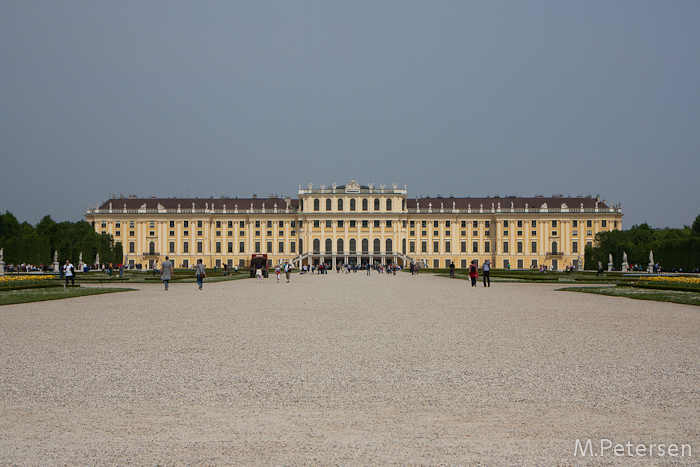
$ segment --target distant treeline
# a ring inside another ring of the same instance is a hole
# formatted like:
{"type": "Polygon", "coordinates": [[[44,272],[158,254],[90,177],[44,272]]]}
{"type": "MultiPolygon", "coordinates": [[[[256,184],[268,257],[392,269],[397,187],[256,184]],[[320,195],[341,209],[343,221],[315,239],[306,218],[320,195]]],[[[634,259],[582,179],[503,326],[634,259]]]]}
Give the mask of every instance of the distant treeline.
{"type": "Polygon", "coordinates": [[[67,259],[77,266],[80,253],[83,253],[83,262],[91,266],[94,262],[97,253],[99,253],[101,263],[118,263],[122,261],[123,253],[121,243],[115,245],[111,235],[98,234],[90,224],[83,220],[76,222],[56,222],[49,216],[45,216],[35,227],[25,221],[21,223],[8,211],[0,215],[0,248],[4,248],[4,263],[13,264],[51,265],[53,261],[53,252],[57,250],[59,264],[63,264],[67,259]]]}
{"type": "Polygon", "coordinates": [[[673,228],[653,229],[648,224],[635,225],[630,230],[619,231],[615,230],[598,233],[595,238],[596,242],[593,248],[587,247],[585,254],[585,269],[596,269],[599,261],[607,268],[610,253],[612,255],[615,269],[620,270],[622,265],[624,251],[627,255],[630,267],[636,263],[644,269],[649,265],[649,251],[653,251],[654,261],[660,265],[664,271],[678,270],[693,271],[700,267],[700,215],[698,215],[692,225],[677,229],[673,228]]]}

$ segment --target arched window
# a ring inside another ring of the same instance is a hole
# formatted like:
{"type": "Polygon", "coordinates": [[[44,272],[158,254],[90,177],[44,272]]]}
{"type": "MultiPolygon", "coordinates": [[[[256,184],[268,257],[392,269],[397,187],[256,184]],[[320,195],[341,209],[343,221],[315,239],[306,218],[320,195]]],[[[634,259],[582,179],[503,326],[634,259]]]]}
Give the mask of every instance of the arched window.
{"type": "Polygon", "coordinates": [[[329,237],[325,242],[325,253],[328,254],[332,254],[332,241],[329,237]]]}
{"type": "Polygon", "coordinates": [[[155,242],[151,241],[149,244],[149,253],[150,255],[154,255],[155,253],[155,242]]]}
{"type": "Polygon", "coordinates": [[[337,206],[338,211],[341,212],[343,211],[343,199],[338,199],[337,206]]]}
{"type": "Polygon", "coordinates": [[[326,211],[331,211],[332,209],[331,205],[332,203],[331,199],[329,198],[330,199],[326,199],[326,211]]]}
{"type": "Polygon", "coordinates": [[[320,240],[318,239],[314,239],[313,242],[313,253],[317,254],[320,253],[320,240]]]}
{"type": "Polygon", "coordinates": [[[392,209],[392,201],[391,199],[387,199],[386,202],[386,209],[387,211],[391,211],[392,209]]]}
{"type": "Polygon", "coordinates": [[[350,211],[356,211],[356,201],[355,199],[351,199],[350,202],[350,211]]]}
{"type": "Polygon", "coordinates": [[[362,210],[364,211],[368,211],[368,201],[366,198],[362,200],[362,210]]]}
{"type": "Polygon", "coordinates": [[[402,242],[402,252],[405,256],[406,252],[406,239],[403,239],[402,242]]]}
{"type": "Polygon", "coordinates": [[[402,210],[405,211],[406,207],[406,201],[404,198],[402,201],[402,210]]]}
{"type": "Polygon", "coordinates": [[[344,242],[342,238],[337,240],[337,253],[339,254],[343,254],[344,252],[344,242]]]}
{"type": "Polygon", "coordinates": [[[393,242],[392,244],[392,239],[388,238],[390,239],[386,239],[386,254],[391,254],[392,252],[393,242]]]}
{"type": "Polygon", "coordinates": [[[368,254],[369,252],[368,239],[364,238],[363,240],[362,238],[362,253],[364,254],[368,254]]]}
{"type": "Polygon", "coordinates": [[[350,238],[350,252],[351,254],[355,254],[357,250],[356,249],[356,239],[352,238],[351,240],[350,238]]]}
{"type": "Polygon", "coordinates": [[[319,211],[320,209],[320,200],[318,199],[314,199],[314,211],[319,211]]]}
{"type": "Polygon", "coordinates": [[[557,254],[558,252],[558,244],[555,240],[553,243],[552,241],[552,252],[553,254],[557,254]]]}
{"type": "Polygon", "coordinates": [[[373,243],[374,245],[374,254],[379,254],[381,251],[381,244],[380,239],[376,238],[373,243]]]}
{"type": "Polygon", "coordinates": [[[379,211],[380,209],[380,201],[377,197],[374,201],[374,209],[375,211],[379,211]]]}

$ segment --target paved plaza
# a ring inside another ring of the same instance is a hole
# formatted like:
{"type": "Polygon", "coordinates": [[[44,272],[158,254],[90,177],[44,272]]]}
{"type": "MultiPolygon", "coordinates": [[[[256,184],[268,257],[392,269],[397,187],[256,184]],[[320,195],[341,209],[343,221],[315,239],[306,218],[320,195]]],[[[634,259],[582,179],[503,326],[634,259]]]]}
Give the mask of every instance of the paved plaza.
{"type": "Polygon", "coordinates": [[[611,465],[698,465],[700,454],[700,307],[555,291],[557,284],[493,283],[491,288],[471,288],[467,282],[425,275],[330,274],[292,277],[291,283],[250,279],[206,284],[201,292],[194,283],[172,285],[167,293],[161,284],[139,284],[140,291],[0,307],[0,465],[233,465],[248,466],[611,465]],[[632,454],[616,455],[614,445],[633,445],[632,454]],[[674,456],[670,444],[687,450],[674,456]],[[591,439],[590,449],[581,456],[581,448],[591,439]],[[647,455],[637,455],[642,445],[647,455]]]}

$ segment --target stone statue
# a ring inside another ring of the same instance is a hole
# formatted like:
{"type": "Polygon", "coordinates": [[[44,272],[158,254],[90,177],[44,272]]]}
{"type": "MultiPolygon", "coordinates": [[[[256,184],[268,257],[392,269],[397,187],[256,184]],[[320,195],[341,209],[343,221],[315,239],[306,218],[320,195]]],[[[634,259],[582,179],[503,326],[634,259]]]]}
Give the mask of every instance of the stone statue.
{"type": "Polygon", "coordinates": [[[83,254],[84,253],[80,252],[79,257],[79,264],[82,264],[83,262],[83,254]]]}
{"type": "Polygon", "coordinates": [[[627,261],[628,263],[627,258],[628,260],[626,252],[623,251],[623,263],[627,263],[627,261]]]}
{"type": "Polygon", "coordinates": [[[650,250],[649,259],[650,264],[654,264],[653,251],[650,250]]]}
{"type": "Polygon", "coordinates": [[[612,254],[609,254],[609,263],[612,263],[613,261],[613,259],[612,254]]]}
{"type": "Polygon", "coordinates": [[[54,253],[53,258],[53,262],[56,263],[57,263],[58,259],[57,250],[55,250],[54,253]]]}
{"type": "Polygon", "coordinates": [[[100,260],[99,253],[96,254],[95,264],[98,265],[100,264],[100,260]]]}
{"type": "Polygon", "coordinates": [[[4,261],[3,260],[4,254],[4,249],[2,248],[0,248],[0,262],[4,261]]]}

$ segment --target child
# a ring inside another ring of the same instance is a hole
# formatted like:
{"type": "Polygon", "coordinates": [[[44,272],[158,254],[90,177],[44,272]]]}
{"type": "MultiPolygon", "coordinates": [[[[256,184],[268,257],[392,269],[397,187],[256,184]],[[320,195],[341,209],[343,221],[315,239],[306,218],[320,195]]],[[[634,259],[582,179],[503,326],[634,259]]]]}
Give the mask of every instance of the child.
{"type": "Polygon", "coordinates": [[[256,272],[257,281],[259,282],[263,282],[263,275],[262,271],[260,267],[257,267],[256,272]]]}
{"type": "Polygon", "coordinates": [[[280,275],[281,271],[280,266],[278,263],[275,269],[276,274],[277,278],[277,283],[281,282],[280,281],[280,275]]]}

